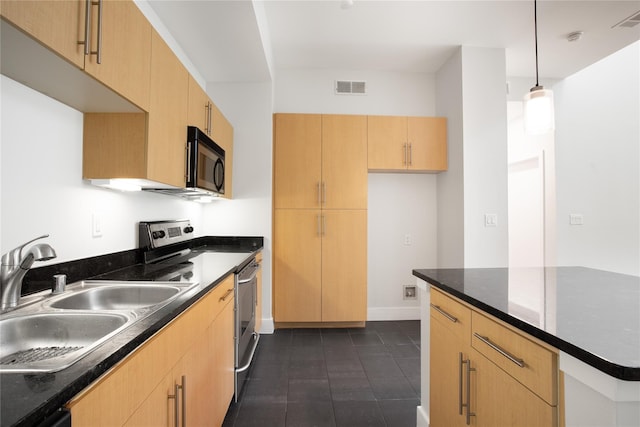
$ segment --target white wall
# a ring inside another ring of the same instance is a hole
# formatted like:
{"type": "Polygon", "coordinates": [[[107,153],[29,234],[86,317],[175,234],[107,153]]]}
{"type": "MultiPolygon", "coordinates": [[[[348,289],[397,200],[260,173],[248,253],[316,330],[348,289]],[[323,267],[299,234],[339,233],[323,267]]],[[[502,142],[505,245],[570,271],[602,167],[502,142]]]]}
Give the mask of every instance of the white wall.
{"type": "Polygon", "coordinates": [[[437,228],[437,213],[435,200],[436,184],[434,177],[418,174],[369,174],[368,185],[369,189],[368,198],[368,320],[407,319],[419,319],[420,311],[415,301],[403,300],[403,286],[409,285],[415,286],[415,279],[410,272],[415,268],[435,268],[437,256],[436,244],[437,228]],[[409,245],[405,244],[405,236],[409,236],[409,245]]]}
{"type": "Polygon", "coordinates": [[[82,133],[83,117],[81,113],[4,76],[0,76],[1,128],[1,221],[0,254],[5,252],[39,235],[50,234],[48,241],[57,252],[57,258],[47,263],[55,263],[137,248],[137,223],[142,220],[188,218],[192,220],[198,235],[202,235],[202,205],[162,195],[146,193],[122,193],[91,186],[82,180],[82,133]],[[93,238],[91,234],[91,223],[94,212],[102,217],[103,237],[93,238]]]}
{"type": "Polygon", "coordinates": [[[503,49],[462,47],[443,66],[437,74],[437,114],[448,116],[449,150],[449,170],[438,177],[438,263],[438,267],[506,267],[508,262],[507,173],[507,133],[505,55],[503,49]],[[497,214],[497,227],[485,227],[485,214],[497,214]]]}
{"type": "Polygon", "coordinates": [[[464,268],[464,196],[463,131],[462,52],[460,48],[440,69],[436,76],[436,115],[447,117],[448,153],[448,170],[438,175],[437,180],[438,238],[437,247],[438,252],[437,259],[439,268],[464,268]]]}
{"type": "Polygon", "coordinates": [[[558,265],[579,265],[640,276],[640,41],[632,45],[565,79],[554,87],[556,118],[557,229],[558,265]],[[569,214],[583,214],[584,225],[569,225],[569,214]]]}
{"type": "MultiPolygon", "coordinates": [[[[419,318],[418,301],[403,300],[402,285],[416,283],[411,274],[412,269],[436,267],[436,200],[435,175],[369,174],[368,246],[368,319],[373,320],[419,318]],[[411,234],[412,246],[404,246],[404,234],[411,234]]],[[[433,75],[425,74],[323,69],[309,70],[284,70],[279,72],[275,80],[274,112],[380,115],[406,115],[435,116],[435,81],[433,75]],[[334,95],[334,80],[351,80],[366,81],[368,94],[364,96],[334,95]]]]}
{"type": "Polygon", "coordinates": [[[271,283],[272,214],[271,205],[272,171],[272,86],[270,81],[263,83],[231,84],[207,83],[207,92],[234,127],[233,178],[233,200],[218,200],[204,207],[204,232],[208,235],[263,236],[265,247],[263,253],[263,312],[263,332],[269,332],[273,329],[271,283]]]}
{"type": "Polygon", "coordinates": [[[465,267],[506,267],[508,262],[507,173],[507,143],[506,78],[505,49],[474,48],[462,47],[463,120],[464,146],[463,160],[464,168],[465,267]],[[498,221],[496,227],[485,227],[484,218],[485,213],[497,214],[498,221]]]}

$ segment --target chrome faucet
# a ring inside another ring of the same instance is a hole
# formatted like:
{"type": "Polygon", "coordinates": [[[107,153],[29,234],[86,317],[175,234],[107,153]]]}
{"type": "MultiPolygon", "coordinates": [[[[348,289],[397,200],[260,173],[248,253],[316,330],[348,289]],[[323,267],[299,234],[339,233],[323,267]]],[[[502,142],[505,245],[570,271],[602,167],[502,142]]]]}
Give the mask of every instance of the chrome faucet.
{"type": "Polygon", "coordinates": [[[1,259],[0,276],[0,294],[1,302],[0,311],[4,311],[17,306],[21,295],[22,281],[25,275],[35,261],[44,261],[57,257],[55,250],[49,244],[43,243],[37,244],[28,249],[23,257],[23,249],[31,243],[37,240],[49,237],[48,234],[36,238],[27,242],[3,255],[1,259]]]}

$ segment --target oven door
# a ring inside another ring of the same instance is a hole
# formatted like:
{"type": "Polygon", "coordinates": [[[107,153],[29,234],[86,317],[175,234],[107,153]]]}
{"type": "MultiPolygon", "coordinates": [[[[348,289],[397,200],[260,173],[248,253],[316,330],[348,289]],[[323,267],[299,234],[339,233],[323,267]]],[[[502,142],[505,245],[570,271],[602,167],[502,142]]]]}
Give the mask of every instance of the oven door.
{"type": "Polygon", "coordinates": [[[241,392],[254,354],[259,340],[259,335],[255,330],[255,320],[257,300],[257,276],[260,266],[254,259],[242,270],[236,275],[235,286],[235,331],[235,401],[237,402],[241,392]]]}

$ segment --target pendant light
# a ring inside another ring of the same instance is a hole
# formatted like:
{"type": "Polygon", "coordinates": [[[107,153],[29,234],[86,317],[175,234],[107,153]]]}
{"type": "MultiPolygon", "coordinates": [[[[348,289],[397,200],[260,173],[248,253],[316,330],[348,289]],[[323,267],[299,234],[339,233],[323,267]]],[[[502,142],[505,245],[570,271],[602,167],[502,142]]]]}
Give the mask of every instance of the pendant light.
{"type": "Polygon", "coordinates": [[[545,89],[539,84],[538,59],[537,17],[537,0],[534,0],[534,18],[535,42],[536,85],[524,96],[524,124],[526,133],[531,134],[542,134],[550,131],[554,129],[554,117],[553,94],[551,90],[545,89]]]}

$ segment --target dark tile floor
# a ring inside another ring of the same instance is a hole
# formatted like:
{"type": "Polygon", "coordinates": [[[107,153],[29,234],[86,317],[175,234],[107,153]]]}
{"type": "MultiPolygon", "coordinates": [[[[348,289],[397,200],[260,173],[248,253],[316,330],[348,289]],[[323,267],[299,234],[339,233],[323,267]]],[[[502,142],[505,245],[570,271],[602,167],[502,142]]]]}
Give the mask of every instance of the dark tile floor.
{"type": "Polygon", "coordinates": [[[340,329],[279,329],[272,335],[262,335],[253,364],[239,402],[232,404],[227,414],[223,427],[321,427],[328,426],[341,427],[378,426],[399,427],[416,425],[416,408],[419,404],[420,388],[420,321],[367,322],[366,328],[340,329]]]}

